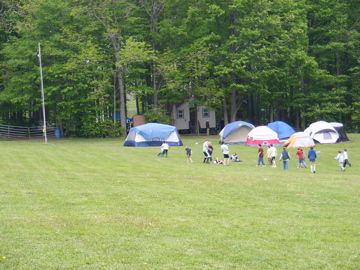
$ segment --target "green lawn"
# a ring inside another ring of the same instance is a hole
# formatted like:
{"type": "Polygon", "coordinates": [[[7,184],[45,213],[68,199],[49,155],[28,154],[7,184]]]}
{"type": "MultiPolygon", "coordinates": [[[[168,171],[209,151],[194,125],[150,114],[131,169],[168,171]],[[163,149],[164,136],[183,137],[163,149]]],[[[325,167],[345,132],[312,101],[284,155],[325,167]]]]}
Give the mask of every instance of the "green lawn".
{"type": "MultiPolygon", "coordinates": [[[[342,144],[317,146],[318,156],[316,174],[311,174],[309,169],[296,169],[296,158],[291,159],[289,171],[283,171],[279,160],[277,168],[255,166],[257,159],[257,148],[240,145],[229,145],[230,152],[236,152],[243,161],[226,166],[202,163],[202,144],[205,137],[182,136],[184,147],[170,147],[168,158],[157,158],[158,148],[150,147],[141,148],[123,147],[122,139],[51,139],[46,146],[43,141],[0,141],[1,152],[0,163],[0,269],[360,269],[360,134],[349,134],[351,142],[342,144]],[[340,172],[335,158],[337,151],[347,147],[352,167],[340,172]],[[194,163],[187,163],[184,149],[186,144],[192,148],[194,163]]],[[[222,157],[217,136],[212,136],[215,157],[222,157]]],[[[294,156],[296,150],[290,149],[290,155],[294,156]]]]}

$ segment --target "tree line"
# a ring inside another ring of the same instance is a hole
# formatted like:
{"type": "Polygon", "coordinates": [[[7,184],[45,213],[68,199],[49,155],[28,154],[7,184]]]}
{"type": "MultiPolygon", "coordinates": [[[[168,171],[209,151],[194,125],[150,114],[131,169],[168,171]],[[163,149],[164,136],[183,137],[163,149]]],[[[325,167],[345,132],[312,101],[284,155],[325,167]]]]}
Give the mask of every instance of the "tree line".
{"type": "Polygon", "coordinates": [[[298,130],[304,130],[310,123],[320,120],[344,122],[347,131],[359,132],[360,126],[360,50],[360,1],[348,0],[258,0],[76,0],[3,0],[0,9],[0,116],[3,123],[22,125],[35,125],[42,119],[38,48],[40,43],[47,119],[68,136],[82,136],[119,135],[125,131],[128,105],[130,100],[136,105],[136,114],[145,114],[148,120],[171,123],[172,117],[176,117],[176,105],[191,99],[191,110],[203,104],[216,111],[218,119],[224,119],[225,123],[243,119],[259,126],[277,120],[285,121],[298,130]],[[116,114],[120,114],[120,119],[116,119],[116,114]]]}

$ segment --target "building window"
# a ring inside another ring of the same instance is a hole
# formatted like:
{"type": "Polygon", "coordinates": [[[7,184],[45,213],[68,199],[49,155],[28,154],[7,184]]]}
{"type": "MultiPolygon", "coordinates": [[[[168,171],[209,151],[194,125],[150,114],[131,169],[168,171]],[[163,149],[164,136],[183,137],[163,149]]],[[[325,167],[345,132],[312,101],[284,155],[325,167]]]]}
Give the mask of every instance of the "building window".
{"type": "Polygon", "coordinates": [[[184,117],[184,109],[181,109],[177,111],[177,118],[179,119],[183,119],[184,117]]]}
{"type": "Polygon", "coordinates": [[[203,108],[202,110],[202,114],[203,118],[207,118],[210,117],[210,114],[208,109],[207,108],[203,108]]]}

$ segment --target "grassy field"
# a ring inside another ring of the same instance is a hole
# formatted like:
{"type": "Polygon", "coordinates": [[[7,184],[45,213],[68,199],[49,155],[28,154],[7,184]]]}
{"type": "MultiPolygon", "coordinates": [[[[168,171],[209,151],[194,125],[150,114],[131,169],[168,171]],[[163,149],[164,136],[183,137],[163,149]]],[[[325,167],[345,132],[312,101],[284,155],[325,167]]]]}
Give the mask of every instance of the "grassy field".
{"type": "MultiPolygon", "coordinates": [[[[351,142],[342,144],[317,146],[318,156],[316,174],[311,174],[309,169],[296,169],[296,158],[291,159],[289,171],[283,171],[279,161],[277,168],[255,166],[257,159],[257,148],[240,145],[229,145],[230,152],[236,152],[243,162],[233,163],[228,167],[220,165],[202,163],[202,144],[205,137],[182,136],[184,147],[171,147],[168,158],[156,157],[160,149],[151,147],[143,148],[123,147],[122,139],[52,139],[46,146],[44,142],[24,141],[1,141],[0,173],[0,269],[360,269],[360,134],[349,134],[351,142]],[[337,151],[347,147],[352,167],[340,172],[335,158],[337,151]],[[194,163],[187,163],[184,149],[186,144],[192,148],[194,163]]],[[[218,136],[213,136],[214,156],[221,156],[218,136]]],[[[294,156],[296,150],[290,149],[290,155],[294,156]]]]}

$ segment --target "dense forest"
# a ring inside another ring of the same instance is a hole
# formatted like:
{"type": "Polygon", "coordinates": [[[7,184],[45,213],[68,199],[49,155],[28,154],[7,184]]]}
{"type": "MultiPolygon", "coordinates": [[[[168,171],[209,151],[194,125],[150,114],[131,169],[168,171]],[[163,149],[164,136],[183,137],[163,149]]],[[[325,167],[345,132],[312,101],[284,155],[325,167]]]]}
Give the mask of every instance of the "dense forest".
{"type": "Polygon", "coordinates": [[[311,123],[318,120],[343,122],[348,132],[359,132],[360,125],[360,1],[350,0],[98,0],[2,0],[0,8],[0,118],[3,124],[32,126],[42,120],[41,84],[39,61],[39,44],[41,52],[46,119],[57,126],[66,136],[102,136],[105,130],[117,130],[116,136],[126,129],[127,106],[130,100],[136,105],[136,114],[144,114],[148,120],[171,123],[171,117],[175,115],[176,105],[190,99],[193,111],[199,106],[207,106],[216,111],[217,119],[224,119],[225,123],[240,120],[248,121],[257,126],[278,120],[287,122],[298,130],[303,130],[311,123]],[[120,113],[120,119],[116,120],[115,115],[120,113]]]}

